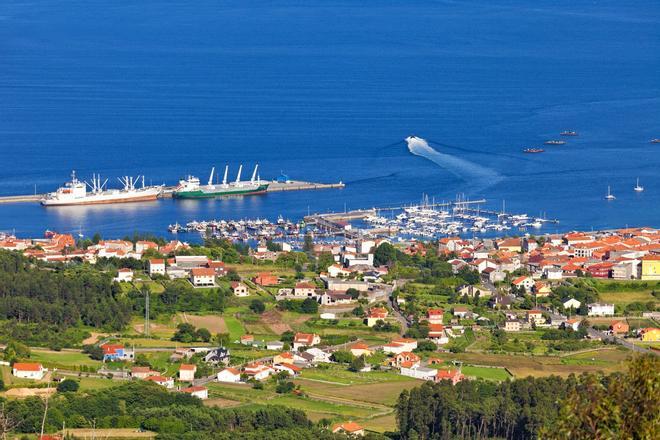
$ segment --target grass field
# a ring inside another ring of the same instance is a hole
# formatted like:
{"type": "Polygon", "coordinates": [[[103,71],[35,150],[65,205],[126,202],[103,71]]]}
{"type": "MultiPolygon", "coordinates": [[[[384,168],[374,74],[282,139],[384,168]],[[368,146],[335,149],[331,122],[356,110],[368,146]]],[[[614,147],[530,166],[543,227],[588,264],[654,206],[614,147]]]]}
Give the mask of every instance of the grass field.
{"type": "Polygon", "coordinates": [[[73,351],[62,351],[42,350],[32,349],[30,359],[32,361],[41,362],[45,367],[50,369],[54,368],[69,369],[74,369],[79,366],[89,366],[99,368],[102,364],[101,362],[90,359],[89,356],[81,352],[73,351]]]}
{"type": "Polygon", "coordinates": [[[645,303],[651,301],[658,301],[651,293],[651,290],[641,290],[639,291],[605,291],[599,292],[599,297],[604,302],[625,305],[634,302],[640,302],[645,303]]]}
{"type": "Polygon", "coordinates": [[[512,377],[505,369],[501,368],[493,368],[467,365],[462,367],[462,372],[465,376],[469,377],[473,377],[496,381],[503,381],[511,379],[512,377]]]}
{"type": "Polygon", "coordinates": [[[346,399],[362,402],[392,406],[395,404],[400,394],[403,390],[413,388],[421,385],[421,381],[403,377],[402,379],[390,382],[385,382],[355,385],[342,385],[330,384],[306,380],[304,376],[294,382],[300,385],[302,390],[315,395],[346,399]]]}

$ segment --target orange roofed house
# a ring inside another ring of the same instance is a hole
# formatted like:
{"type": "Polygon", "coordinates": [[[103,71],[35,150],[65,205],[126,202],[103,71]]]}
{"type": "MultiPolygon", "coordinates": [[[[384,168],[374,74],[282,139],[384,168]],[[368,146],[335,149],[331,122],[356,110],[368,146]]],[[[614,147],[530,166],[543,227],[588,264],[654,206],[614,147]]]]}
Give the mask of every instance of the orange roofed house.
{"type": "Polygon", "coordinates": [[[215,286],[215,279],[216,273],[214,269],[206,267],[197,267],[191,269],[191,281],[194,286],[198,287],[202,287],[215,286]]]}
{"type": "Polygon", "coordinates": [[[42,364],[38,363],[25,363],[15,362],[12,367],[12,375],[19,378],[41,380],[44,376],[47,370],[43,368],[42,364]]]}
{"type": "Polygon", "coordinates": [[[262,272],[253,278],[253,282],[258,285],[264,286],[268,286],[277,285],[279,282],[278,277],[268,272],[262,272]]]}
{"type": "Polygon", "coordinates": [[[296,350],[301,347],[309,347],[317,345],[320,343],[320,336],[316,335],[317,334],[301,333],[300,332],[295,334],[293,342],[293,349],[296,350]]]}
{"type": "Polygon", "coordinates": [[[332,433],[334,434],[339,433],[343,433],[348,435],[357,436],[364,436],[365,434],[364,428],[354,422],[351,421],[337,424],[332,427],[332,433]]]}

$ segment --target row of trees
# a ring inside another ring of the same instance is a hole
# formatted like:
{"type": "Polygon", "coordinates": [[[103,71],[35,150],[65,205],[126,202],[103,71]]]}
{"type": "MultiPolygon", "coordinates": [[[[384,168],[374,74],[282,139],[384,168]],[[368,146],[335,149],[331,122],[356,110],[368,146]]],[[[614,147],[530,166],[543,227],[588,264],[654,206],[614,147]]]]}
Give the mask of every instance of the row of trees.
{"type": "Polygon", "coordinates": [[[498,438],[509,439],[531,439],[536,438],[559,439],[648,439],[660,437],[660,403],[657,398],[660,387],[660,362],[654,355],[632,359],[627,373],[607,376],[586,375],[567,377],[528,378],[498,384],[484,381],[463,381],[454,386],[448,380],[437,384],[426,383],[420,387],[402,393],[397,404],[397,419],[401,440],[498,438]]]}

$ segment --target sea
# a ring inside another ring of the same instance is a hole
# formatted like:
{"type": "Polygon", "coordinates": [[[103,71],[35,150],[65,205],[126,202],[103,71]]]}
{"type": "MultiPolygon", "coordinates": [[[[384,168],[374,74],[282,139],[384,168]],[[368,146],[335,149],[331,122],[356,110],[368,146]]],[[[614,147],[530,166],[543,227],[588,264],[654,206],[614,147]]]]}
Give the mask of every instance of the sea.
{"type": "Polygon", "coordinates": [[[283,217],[297,220],[305,214],[416,203],[426,196],[431,200],[486,199],[483,208],[556,218],[560,223],[545,225],[543,232],[660,225],[660,145],[649,141],[660,136],[660,2],[607,0],[324,1],[120,0],[2,0],[0,12],[0,195],[32,194],[56,190],[74,170],[84,180],[99,172],[113,186],[119,186],[116,177],[144,175],[147,183],[172,185],[189,173],[206,180],[211,168],[229,165],[231,179],[243,163],[245,176],[259,163],[261,179],[273,179],[283,173],[295,180],[346,183],[343,189],[268,193],[262,196],[211,200],[173,200],[106,206],[44,208],[36,203],[0,204],[0,229],[24,237],[40,236],[47,229],[89,236],[97,232],[108,238],[143,233],[167,236],[167,225],[194,220],[283,217]],[[560,146],[542,145],[566,129],[579,132],[560,146]],[[412,134],[426,140],[424,148],[412,148],[404,139],[412,134]],[[542,154],[523,154],[523,148],[545,148],[542,154]],[[633,192],[637,177],[646,191],[633,192]],[[605,201],[608,185],[617,200],[605,201]]]}

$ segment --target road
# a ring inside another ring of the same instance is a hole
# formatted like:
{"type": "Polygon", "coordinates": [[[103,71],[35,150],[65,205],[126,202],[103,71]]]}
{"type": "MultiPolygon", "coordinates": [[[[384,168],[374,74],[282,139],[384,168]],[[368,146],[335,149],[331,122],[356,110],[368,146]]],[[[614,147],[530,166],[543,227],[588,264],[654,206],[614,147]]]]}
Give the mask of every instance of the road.
{"type": "Polygon", "coordinates": [[[651,354],[658,356],[660,355],[657,351],[651,350],[647,348],[636,345],[630,341],[620,337],[614,336],[604,332],[589,328],[588,330],[588,334],[591,338],[596,339],[613,341],[633,351],[638,353],[651,354]]]}

